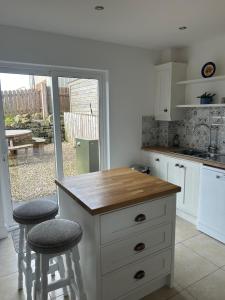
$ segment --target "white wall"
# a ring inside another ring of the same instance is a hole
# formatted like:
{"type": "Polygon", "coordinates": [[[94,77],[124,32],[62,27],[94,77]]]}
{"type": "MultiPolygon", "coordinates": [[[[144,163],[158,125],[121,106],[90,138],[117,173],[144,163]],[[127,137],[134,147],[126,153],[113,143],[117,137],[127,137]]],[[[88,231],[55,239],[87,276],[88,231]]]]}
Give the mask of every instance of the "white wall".
{"type": "Polygon", "coordinates": [[[204,64],[209,61],[212,61],[216,63],[217,68],[216,75],[225,75],[225,35],[221,36],[217,36],[212,39],[197,43],[193,44],[192,47],[189,47],[187,53],[188,68],[187,71],[187,77],[191,79],[201,77],[201,69],[204,64]]]}
{"type": "Polygon", "coordinates": [[[139,158],[141,143],[141,119],[142,115],[152,115],[153,107],[153,91],[154,87],[153,80],[154,71],[153,66],[156,56],[155,54],[147,50],[113,44],[81,39],[60,35],[50,34],[42,32],[27,30],[4,26],[0,26],[0,37],[1,41],[0,52],[0,60],[39,64],[56,65],[109,70],[110,119],[111,167],[128,165],[139,158]]]}

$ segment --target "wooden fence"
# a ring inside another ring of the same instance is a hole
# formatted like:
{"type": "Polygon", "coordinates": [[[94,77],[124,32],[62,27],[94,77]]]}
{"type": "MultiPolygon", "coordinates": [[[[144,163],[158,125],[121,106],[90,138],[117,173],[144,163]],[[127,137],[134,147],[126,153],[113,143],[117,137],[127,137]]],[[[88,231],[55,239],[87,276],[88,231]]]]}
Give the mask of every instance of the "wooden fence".
{"type": "Polygon", "coordinates": [[[99,139],[98,125],[99,119],[97,115],[83,114],[65,112],[64,114],[64,118],[65,134],[67,141],[75,142],[75,138],[95,139],[99,139]]]}
{"type": "Polygon", "coordinates": [[[4,109],[4,114],[6,115],[10,115],[14,116],[19,114],[32,113],[41,113],[42,110],[41,97],[40,91],[31,89],[27,90],[20,90],[6,91],[2,92],[3,105],[4,109]]]}
{"type": "MultiPolygon", "coordinates": [[[[23,114],[30,113],[28,114],[38,113],[42,113],[44,119],[46,117],[52,113],[51,96],[51,92],[47,89],[45,81],[37,85],[36,89],[30,89],[18,90],[6,91],[2,92],[2,95],[4,111],[5,116],[9,115],[14,116],[19,114],[23,114]]],[[[65,112],[69,112],[70,108],[69,88],[59,88],[60,111],[63,113],[65,112]]]]}

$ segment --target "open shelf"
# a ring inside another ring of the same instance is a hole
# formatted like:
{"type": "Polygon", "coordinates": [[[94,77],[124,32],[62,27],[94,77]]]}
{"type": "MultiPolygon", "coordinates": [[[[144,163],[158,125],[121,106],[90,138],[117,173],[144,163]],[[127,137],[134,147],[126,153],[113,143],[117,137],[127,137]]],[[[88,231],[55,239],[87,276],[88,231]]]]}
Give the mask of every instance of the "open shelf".
{"type": "Polygon", "coordinates": [[[225,104],[186,104],[182,105],[178,105],[175,107],[180,108],[205,108],[220,107],[225,107],[225,104]]]}
{"type": "Polygon", "coordinates": [[[214,81],[220,81],[225,80],[225,75],[221,75],[223,76],[216,76],[208,78],[202,78],[190,80],[180,81],[175,84],[179,85],[186,85],[190,84],[203,83],[214,81]]]}

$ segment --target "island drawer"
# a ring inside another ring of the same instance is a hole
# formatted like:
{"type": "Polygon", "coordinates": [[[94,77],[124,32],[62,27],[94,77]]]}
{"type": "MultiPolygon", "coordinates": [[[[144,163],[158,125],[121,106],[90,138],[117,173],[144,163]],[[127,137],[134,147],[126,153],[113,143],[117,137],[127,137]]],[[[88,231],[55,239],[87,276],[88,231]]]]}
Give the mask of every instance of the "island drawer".
{"type": "Polygon", "coordinates": [[[130,238],[105,246],[101,247],[101,266],[103,274],[107,273],[127,264],[135,261],[155,252],[166,248],[171,245],[171,234],[172,230],[171,228],[171,224],[167,224],[153,229],[148,228],[144,231],[137,234],[130,238]]]}
{"type": "Polygon", "coordinates": [[[130,234],[131,236],[137,232],[141,231],[151,226],[159,224],[165,222],[167,222],[171,219],[173,206],[173,201],[175,201],[175,195],[169,196],[171,197],[157,199],[153,201],[147,201],[140,204],[119,210],[110,213],[104,214],[100,216],[101,243],[102,244],[109,242],[114,240],[127,238],[130,234]]]}
{"type": "Polygon", "coordinates": [[[167,250],[156,255],[153,255],[142,260],[113,272],[106,275],[102,278],[102,299],[114,300],[136,288],[158,277],[166,275],[170,273],[171,261],[171,250],[167,250]]]}

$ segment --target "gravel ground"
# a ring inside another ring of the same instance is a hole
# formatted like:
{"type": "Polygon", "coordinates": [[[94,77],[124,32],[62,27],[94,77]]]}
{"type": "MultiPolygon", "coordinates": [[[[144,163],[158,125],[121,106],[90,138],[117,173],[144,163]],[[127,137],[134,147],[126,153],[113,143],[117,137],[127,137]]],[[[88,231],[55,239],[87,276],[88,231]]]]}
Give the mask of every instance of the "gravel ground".
{"type": "MultiPolygon", "coordinates": [[[[55,176],[55,165],[54,144],[49,144],[44,146],[44,153],[39,156],[34,156],[32,149],[29,149],[28,155],[27,159],[23,149],[19,151],[15,159],[10,159],[9,162],[10,179],[11,183],[11,189],[12,197],[13,201],[25,201],[49,195],[55,193],[56,187],[54,182],[55,176]]],[[[63,147],[63,151],[64,173],[66,176],[71,175],[76,175],[75,149],[72,144],[64,142],[62,145],[63,147]]]]}

